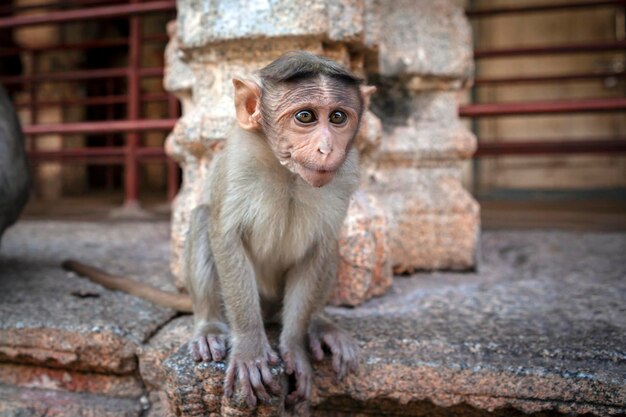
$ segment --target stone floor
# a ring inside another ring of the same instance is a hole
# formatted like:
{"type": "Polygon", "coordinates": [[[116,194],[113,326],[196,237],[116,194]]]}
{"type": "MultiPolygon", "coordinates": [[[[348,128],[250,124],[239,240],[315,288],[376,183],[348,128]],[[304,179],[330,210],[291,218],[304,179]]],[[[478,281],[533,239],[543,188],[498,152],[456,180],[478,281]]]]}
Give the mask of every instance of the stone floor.
{"type": "MultiPolygon", "coordinates": [[[[482,263],[478,273],[424,273],[396,278],[391,292],[356,309],[327,308],[329,313],[357,338],[362,351],[359,373],[338,384],[333,381],[327,363],[316,367],[316,386],[311,403],[317,415],[511,415],[524,413],[616,415],[626,413],[626,232],[505,231],[486,231],[482,238],[482,263]]],[[[168,269],[168,222],[101,222],[23,221],[5,233],[0,250],[0,416],[165,416],[163,394],[168,389],[161,361],[169,356],[176,360],[176,351],[189,334],[190,318],[123,294],[113,293],[62,270],[59,263],[70,257],[173,291],[168,269]]]]}

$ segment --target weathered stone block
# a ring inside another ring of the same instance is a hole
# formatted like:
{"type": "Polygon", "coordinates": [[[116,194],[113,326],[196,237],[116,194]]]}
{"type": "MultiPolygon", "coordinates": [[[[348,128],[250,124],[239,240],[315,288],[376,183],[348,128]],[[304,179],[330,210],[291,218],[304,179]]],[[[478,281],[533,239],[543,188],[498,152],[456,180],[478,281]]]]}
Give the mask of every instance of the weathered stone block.
{"type": "Polygon", "coordinates": [[[378,204],[375,198],[358,190],[352,200],[348,210],[348,214],[341,231],[339,241],[339,253],[340,259],[337,283],[330,296],[330,304],[356,306],[374,296],[383,294],[391,286],[393,278],[391,266],[390,251],[387,238],[387,222],[385,213],[378,204]]]}
{"type": "Polygon", "coordinates": [[[175,319],[169,322],[154,335],[146,344],[142,345],[138,351],[139,365],[139,371],[142,379],[149,389],[154,390],[162,390],[165,378],[162,363],[165,359],[176,351],[179,347],[190,339],[193,327],[193,316],[187,315],[175,319]]]}
{"type": "Polygon", "coordinates": [[[143,412],[143,408],[139,400],[113,398],[94,394],[76,393],[42,389],[22,388],[4,385],[0,385],[0,417],[40,417],[45,416],[58,417],[140,417],[143,412]]]}
{"type": "Polygon", "coordinates": [[[480,229],[479,206],[461,184],[460,160],[471,157],[476,147],[476,138],[460,122],[456,113],[456,92],[421,92],[406,90],[407,97],[391,88],[376,106],[386,124],[386,134],[378,150],[377,169],[368,173],[365,188],[376,196],[386,210],[389,220],[389,235],[394,271],[400,273],[423,269],[470,269],[475,266],[480,229]],[[384,105],[390,101],[397,103],[396,107],[384,105]]]}
{"type": "Polygon", "coordinates": [[[448,174],[446,169],[431,170],[406,167],[378,172],[370,188],[380,200],[386,209],[389,217],[389,244],[392,255],[394,272],[399,273],[412,272],[416,270],[450,269],[463,270],[475,267],[480,229],[479,207],[475,201],[462,186],[457,178],[448,174]],[[409,193],[407,189],[414,191],[409,193]]]}
{"type": "Polygon", "coordinates": [[[319,0],[282,0],[249,2],[245,0],[230,1],[224,0],[215,1],[210,4],[196,0],[178,0],[178,14],[179,36],[185,48],[199,48],[216,43],[234,40],[300,37],[315,37],[320,39],[327,38],[334,41],[358,41],[363,35],[363,19],[364,11],[362,1],[356,0],[337,1],[319,0]]]}
{"type": "Polygon", "coordinates": [[[444,0],[402,0],[396,1],[372,0],[367,12],[376,14],[372,19],[379,19],[377,31],[380,54],[380,75],[387,76],[417,75],[421,78],[428,78],[468,80],[473,75],[473,53],[471,28],[461,6],[452,1],[444,0]]]}
{"type": "Polygon", "coordinates": [[[246,404],[245,398],[241,397],[238,389],[230,400],[223,397],[223,385],[227,364],[223,362],[208,362],[196,363],[188,352],[188,348],[186,344],[163,362],[165,377],[165,391],[169,401],[170,409],[176,417],[198,417],[216,414],[224,417],[247,416],[254,416],[265,417],[274,416],[278,417],[284,415],[284,398],[287,388],[287,381],[282,367],[278,366],[271,367],[272,374],[282,382],[284,395],[278,396],[272,396],[271,402],[259,404],[255,410],[250,410],[246,404]]]}
{"type": "Polygon", "coordinates": [[[120,398],[130,398],[139,399],[144,393],[143,384],[134,374],[128,375],[120,375],[78,372],[70,370],[4,363],[0,363],[0,384],[39,389],[97,394],[120,398]]]}

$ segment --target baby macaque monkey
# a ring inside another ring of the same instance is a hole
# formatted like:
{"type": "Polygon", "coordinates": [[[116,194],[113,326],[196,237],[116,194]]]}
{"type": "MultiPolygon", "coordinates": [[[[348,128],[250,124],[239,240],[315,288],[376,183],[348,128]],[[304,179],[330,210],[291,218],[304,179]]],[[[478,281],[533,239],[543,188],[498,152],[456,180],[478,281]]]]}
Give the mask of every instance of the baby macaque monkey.
{"type": "Polygon", "coordinates": [[[339,378],[357,367],[357,347],[351,337],[321,315],[338,268],[337,237],[348,208],[349,201],[359,182],[357,151],[352,145],[369,98],[376,88],[363,85],[361,80],[333,61],[305,52],[293,52],[281,57],[259,71],[259,81],[233,79],[237,124],[224,149],[214,160],[206,187],[207,201],[192,212],[189,232],[185,247],[185,274],[193,301],[195,328],[190,350],[196,361],[222,361],[230,355],[223,394],[231,396],[237,381],[250,407],[280,391],[280,385],[272,376],[269,366],[283,359],[287,373],[296,379],[295,390],[288,394],[287,401],[293,403],[309,398],[313,376],[308,354],[317,360],[323,360],[325,346],[332,354],[332,365],[339,378]],[[264,325],[267,321],[282,323],[278,354],[269,344],[264,325]]]}

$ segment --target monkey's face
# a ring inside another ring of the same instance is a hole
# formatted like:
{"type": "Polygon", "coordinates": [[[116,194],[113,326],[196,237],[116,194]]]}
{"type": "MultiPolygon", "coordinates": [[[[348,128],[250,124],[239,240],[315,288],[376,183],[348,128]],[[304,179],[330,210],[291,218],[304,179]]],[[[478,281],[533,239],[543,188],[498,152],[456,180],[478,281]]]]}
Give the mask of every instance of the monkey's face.
{"type": "Polygon", "coordinates": [[[268,120],[264,117],[265,130],[274,151],[280,162],[292,172],[298,175],[311,186],[322,187],[331,181],[345,160],[349,149],[357,132],[363,104],[358,87],[345,85],[322,78],[317,80],[306,80],[290,84],[290,88],[284,88],[277,97],[278,102],[270,111],[275,116],[268,120]]]}

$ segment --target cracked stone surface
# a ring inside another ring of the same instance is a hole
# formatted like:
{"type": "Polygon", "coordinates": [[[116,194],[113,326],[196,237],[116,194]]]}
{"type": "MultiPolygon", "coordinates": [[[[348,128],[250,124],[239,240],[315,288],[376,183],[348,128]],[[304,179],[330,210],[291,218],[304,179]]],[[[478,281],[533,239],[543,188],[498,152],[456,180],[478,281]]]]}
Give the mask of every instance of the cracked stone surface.
{"type": "Polygon", "coordinates": [[[128,295],[104,290],[100,286],[66,272],[60,266],[64,259],[73,258],[102,268],[110,272],[139,279],[164,289],[175,290],[167,268],[169,231],[167,223],[84,223],[38,222],[23,222],[7,231],[0,254],[0,361],[23,363],[78,370],[127,374],[137,368],[136,349],[176,313],[172,310],[161,308],[128,295]]]}
{"type": "MultiPolygon", "coordinates": [[[[482,262],[478,273],[422,273],[396,278],[389,293],[353,309],[327,307],[327,313],[357,339],[362,353],[358,374],[336,384],[327,361],[316,366],[312,404],[314,415],[347,415],[382,412],[398,415],[504,415],[543,412],[602,415],[626,414],[626,234],[538,231],[486,231],[482,237],[482,262]]],[[[170,416],[167,401],[179,401],[182,410],[205,410],[209,407],[189,399],[218,400],[217,396],[193,396],[200,390],[220,394],[224,366],[197,365],[177,351],[190,335],[191,316],[172,319],[174,313],[126,295],[110,292],[85,280],[65,274],[57,265],[69,255],[171,290],[175,289],[168,277],[168,223],[126,223],[22,222],[7,231],[0,254],[0,416],[143,416],[140,383],[126,376],[141,369],[141,383],[154,392],[149,397],[159,405],[150,411],[150,417],[170,416]],[[165,368],[157,367],[169,355],[165,368]]],[[[265,408],[266,413],[280,412],[280,402],[265,408]]],[[[233,415],[245,415],[239,405],[231,409],[233,415]]]]}
{"type": "MultiPolygon", "coordinates": [[[[358,340],[362,355],[358,373],[337,384],[327,361],[317,366],[311,404],[315,415],[350,415],[354,413],[383,411],[392,415],[437,415],[445,410],[460,415],[483,415],[488,412],[504,415],[541,412],[604,415],[618,415],[626,412],[626,280],[626,235],[561,232],[486,232],[482,240],[484,259],[479,273],[422,273],[396,278],[390,293],[354,309],[328,307],[326,311],[358,340]]],[[[189,416],[220,410],[220,401],[207,402],[211,392],[220,392],[225,367],[194,364],[182,349],[166,359],[164,388],[177,416],[189,416]],[[207,385],[206,380],[214,380],[214,385],[207,385]]]]}
{"type": "Polygon", "coordinates": [[[108,397],[94,394],[75,393],[51,390],[22,388],[0,384],[0,416],[5,417],[108,417],[140,417],[142,413],[142,408],[139,402],[129,399],[108,397]]]}

